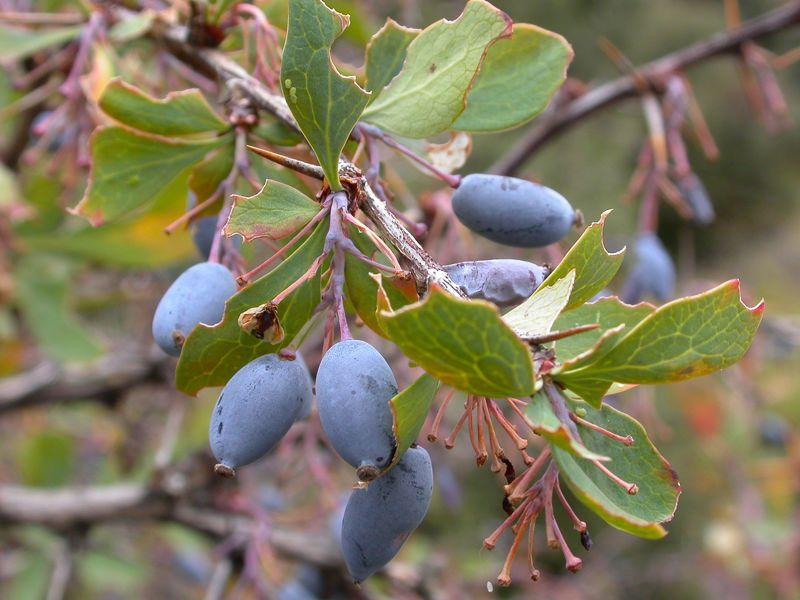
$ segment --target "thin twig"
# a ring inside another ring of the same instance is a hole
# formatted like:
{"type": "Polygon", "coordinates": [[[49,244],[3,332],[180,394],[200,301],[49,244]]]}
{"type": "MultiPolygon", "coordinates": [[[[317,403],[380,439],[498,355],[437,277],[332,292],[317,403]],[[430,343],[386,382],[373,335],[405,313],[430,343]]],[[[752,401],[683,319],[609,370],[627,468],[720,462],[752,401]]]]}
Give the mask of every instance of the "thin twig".
{"type": "MultiPolygon", "coordinates": [[[[553,138],[592,114],[623,100],[637,95],[636,76],[627,75],[596,88],[546,115],[504,155],[490,169],[492,173],[510,175],[515,174],[533,154],[553,138]]],[[[737,29],[720,33],[636,69],[637,77],[643,77],[652,85],[659,86],[668,75],[720,55],[737,51],[742,43],[772,34],[800,23],[800,0],[796,0],[747,22],[737,29]]]]}

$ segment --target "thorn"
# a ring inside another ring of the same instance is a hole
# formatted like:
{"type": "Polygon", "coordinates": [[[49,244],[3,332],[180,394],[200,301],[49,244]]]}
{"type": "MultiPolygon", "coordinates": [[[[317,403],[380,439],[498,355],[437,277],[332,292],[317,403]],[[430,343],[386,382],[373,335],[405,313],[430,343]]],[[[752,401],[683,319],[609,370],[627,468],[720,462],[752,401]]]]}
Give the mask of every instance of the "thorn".
{"type": "Polygon", "coordinates": [[[321,180],[324,180],[324,172],[320,166],[315,165],[277,153],[250,145],[246,145],[248,149],[256,154],[280,165],[310,177],[321,180]]]}
{"type": "Polygon", "coordinates": [[[558,340],[597,329],[601,326],[598,322],[594,324],[591,324],[579,326],[560,331],[552,332],[548,334],[526,338],[522,339],[529,344],[538,345],[558,340]]]}

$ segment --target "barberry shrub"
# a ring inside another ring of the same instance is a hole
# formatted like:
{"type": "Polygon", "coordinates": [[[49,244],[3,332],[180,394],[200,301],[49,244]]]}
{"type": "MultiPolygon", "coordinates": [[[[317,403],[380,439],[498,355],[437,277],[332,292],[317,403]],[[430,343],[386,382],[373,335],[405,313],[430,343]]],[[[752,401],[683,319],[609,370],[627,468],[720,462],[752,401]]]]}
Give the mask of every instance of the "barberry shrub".
{"type": "MultiPolygon", "coordinates": [[[[581,568],[555,517],[562,512],[587,548],[591,542],[585,525],[562,491],[564,485],[584,507],[621,531],[653,540],[664,536],[682,491],[676,474],[637,421],[606,401],[635,386],[669,383],[710,374],[734,364],[747,352],[765,305],[744,306],[736,279],[702,293],[660,304],[628,304],[606,291],[623,262],[624,251],[607,252],[602,239],[607,212],[584,228],[578,198],[567,199],[543,185],[495,174],[456,175],[471,135],[523,126],[542,112],[564,81],[573,51],[561,36],[528,23],[518,23],[484,0],[468,0],[459,18],[412,30],[389,19],[368,42],[363,70],[352,76],[334,63],[330,48],[348,27],[348,18],[317,0],[289,0],[287,16],[221,0],[209,5],[195,5],[187,28],[151,13],[104,6],[86,23],[30,39],[12,58],[23,58],[50,45],[78,39],[79,53],[63,89],[82,133],[90,131],[90,185],[72,212],[102,230],[154,213],[192,197],[191,208],[167,229],[192,224],[214,229],[199,249],[203,262],[183,274],[161,302],[153,327],[160,346],[179,356],[174,384],[190,396],[206,388],[226,386],[209,432],[220,472],[227,475],[271,449],[311,402],[304,369],[286,366],[311,327],[323,326],[323,360],[316,391],[323,428],[335,450],[353,467],[356,486],[346,512],[345,559],[359,581],[390,561],[427,512],[432,479],[428,455],[416,447],[429,412],[436,413],[426,439],[452,448],[459,436],[474,449],[476,462],[499,474],[498,497],[506,511],[483,545],[491,550],[503,534],[513,540],[498,582],[509,584],[511,563],[524,538],[533,555],[533,526],[543,519],[549,544],[562,550],[569,571],[581,568]],[[504,245],[540,247],[562,241],[573,228],[582,229],[577,240],[551,268],[507,259],[443,267],[420,244],[424,231],[402,214],[381,174],[385,147],[407,157],[453,195],[454,214],[471,231],[504,245]],[[110,44],[144,53],[167,48],[205,89],[176,89],[158,98],[118,75],[110,44]],[[374,347],[352,340],[352,316],[392,344],[425,373],[398,392],[392,371],[374,347]],[[464,410],[451,433],[440,435],[444,414],[455,393],[464,394],[464,410]],[[449,162],[423,153],[419,142],[449,133],[449,162]],[[191,274],[202,272],[203,282],[186,284],[191,274]]],[[[673,282],[657,278],[651,285],[636,281],[636,301],[649,292],[666,301],[673,282]]],[[[650,260],[640,247],[637,266],[650,260]]],[[[653,269],[644,267],[640,278],[653,277],[653,269]]],[[[531,577],[540,576],[530,560],[531,577]]]]}

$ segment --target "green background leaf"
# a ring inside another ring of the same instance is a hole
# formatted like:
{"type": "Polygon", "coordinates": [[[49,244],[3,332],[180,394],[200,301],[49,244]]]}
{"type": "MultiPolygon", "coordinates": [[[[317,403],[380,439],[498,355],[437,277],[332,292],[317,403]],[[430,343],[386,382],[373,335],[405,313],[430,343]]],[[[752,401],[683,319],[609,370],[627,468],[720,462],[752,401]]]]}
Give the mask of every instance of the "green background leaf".
{"type": "Polygon", "coordinates": [[[344,77],[338,72],[331,59],[330,50],[332,44],[348,25],[349,18],[334,11],[318,0],[290,0],[288,27],[281,68],[281,79],[284,95],[291,111],[324,171],[329,184],[334,191],[341,189],[338,176],[338,166],[339,156],[353,128],[358,121],[369,99],[369,94],[360,88],[353,77],[344,77]]]}
{"type": "Polygon", "coordinates": [[[157,199],[170,184],[183,175],[185,171],[203,160],[208,153],[232,141],[229,135],[205,142],[186,142],[157,139],[138,134],[119,127],[98,128],[91,137],[92,166],[89,186],[84,197],[73,211],[86,218],[94,225],[121,217],[157,199]]]}
{"type": "Polygon", "coordinates": [[[633,418],[610,407],[604,405],[601,410],[587,409],[586,420],[622,436],[631,435],[634,440],[633,446],[627,446],[586,428],[579,428],[584,445],[594,452],[608,456],[612,459],[604,465],[624,481],[637,484],[639,491],[633,496],[612,481],[593,464],[585,459],[579,458],[557,447],[552,447],[553,455],[559,467],[561,476],[579,500],[609,524],[621,530],[644,538],[657,539],[667,535],[661,523],[668,522],[674,514],[681,489],[676,474],[651,442],[642,426],[633,418]]]}
{"type": "Polygon", "coordinates": [[[169,93],[164,99],[156,99],[116,77],[108,83],[98,104],[103,112],[121,124],[137,130],[166,137],[216,133],[228,130],[230,126],[217,116],[199,90],[191,89],[169,93]]]}
{"type": "Polygon", "coordinates": [[[84,26],[75,26],[34,30],[13,28],[0,26],[0,60],[9,61],[18,60],[50,47],[68,42],[78,37],[84,26]]]}
{"type": "Polygon", "coordinates": [[[510,34],[511,22],[507,15],[484,0],[470,0],[459,18],[453,22],[442,20],[434,23],[421,32],[408,46],[405,66],[364,113],[364,119],[392,133],[411,138],[423,138],[432,136],[447,130],[464,110],[466,95],[483,59],[487,47],[500,37],[510,34]]]}
{"type": "Polygon", "coordinates": [[[275,352],[288,345],[311,317],[314,309],[320,301],[320,276],[318,271],[316,276],[301,285],[279,305],[278,316],[285,333],[283,341],[276,345],[260,340],[242,331],[238,324],[238,317],[243,311],[270,301],[305,272],[314,260],[321,254],[328,226],[325,218],[314,230],[308,239],[277,267],[242,290],[228,300],[222,322],[213,326],[199,324],[188,336],[181,353],[176,372],[176,388],[193,396],[203,388],[224,385],[233,374],[249,362],[262,355],[275,352]]]}
{"type": "Polygon", "coordinates": [[[393,312],[378,310],[378,321],[390,340],[396,344],[406,356],[444,383],[473,394],[491,397],[526,396],[533,394],[534,380],[532,360],[528,348],[501,319],[494,304],[482,301],[470,301],[452,297],[433,285],[424,300],[393,312]]]}
{"type": "Polygon", "coordinates": [[[102,348],[76,319],[69,307],[69,286],[73,273],[69,265],[54,261],[41,255],[31,255],[20,260],[15,271],[15,297],[25,323],[44,352],[56,361],[63,362],[84,362],[98,357],[102,352],[102,348]]]}
{"type": "Polygon", "coordinates": [[[544,109],[566,78],[567,69],[574,55],[571,47],[563,37],[550,31],[525,23],[518,23],[513,26],[512,37],[499,40],[490,47],[476,79],[467,97],[467,107],[453,126],[458,130],[472,132],[492,132],[516,127],[532,119],[544,109]]]}

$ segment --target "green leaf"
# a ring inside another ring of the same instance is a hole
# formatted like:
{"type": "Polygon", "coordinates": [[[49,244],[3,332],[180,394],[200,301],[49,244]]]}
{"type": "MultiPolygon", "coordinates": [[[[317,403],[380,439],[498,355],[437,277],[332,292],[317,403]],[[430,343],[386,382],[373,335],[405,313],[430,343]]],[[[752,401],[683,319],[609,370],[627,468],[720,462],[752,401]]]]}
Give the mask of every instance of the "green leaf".
{"type": "Polygon", "coordinates": [[[608,461],[608,457],[591,451],[583,444],[581,440],[571,433],[569,427],[562,423],[558,418],[544,393],[540,392],[534,396],[526,409],[525,414],[533,426],[535,433],[545,438],[549,443],[577,456],[590,460],[608,461]]]}
{"type": "Polygon", "coordinates": [[[155,18],[155,12],[149,9],[145,9],[126,18],[119,21],[110,28],[108,32],[108,37],[113,41],[119,43],[124,43],[142,37],[148,33],[155,18]]]}
{"type": "Polygon", "coordinates": [[[247,242],[264,237],[274,240],[279,240],[297,231],[311,220],[321,209],[320,204],[309,198],[303,193],[288,185],[269,179],[257,194],[249,197],[235,196],[232,210],[224,229],[226,235],[240,234],[247,242]]]}
{"type": "Polygon", "coordinates": [[[576,270],[576,276],[570,299],[566,308],[573,308],[586,302],[606,287],[609,282],[613,279],[623,261],[625,248],[615,253],[608,253],[603,244],[603,231],[605,219],[611,211],[604,212],[598,221],[589,225],[556,268],[541,285],[539,289],[552,285],[572,270],[576,270]]]}
{"type": "MultiPolygon", "coordinates": [[[[379,285],[375,278],[370,275],[377,270],[348,253],[345,256],[345,294],[356,313],[368,327],[383,337],[387,337],[377,318],[379,285]]],[[[393,277],[389,277],[379,274],[383,292],[388,296],[388,302],[391,307],[398,309],[418,300],[415,283],[411,281],[402,281],[393,277]]],[[[357,231],[354,227],[350,226],[348,232],[350,238],[358,249],[368,257],[373,257],[377,250],[372,242],[364,234],[357,231]]]]}
{"type": "Polygon", "coordinates": [[[38,255],[30,255],[20,260],[17,266],[14,277],[17,306],[21,312],[25,323],[44,352],[59,362],[79,362],[88,361],[98,357],[103,352],[101,348],[79,323],[69,308],[68,287],[72,274],[71,269],[63,263],[38,255]]]}
{"type": "Polygon", "coordinates": [[[217,116],[199,90],[193,89],[171,92],[163,99],[157,99],[116,77],[108,83],[99,102],[99,106],[103,112],[121,124],[136,130],[167,137],[194,135],[208,133],[219,133],[230,129],[230,125],[217,116]]]}
{"type": "Polygon", "coordinates": [[[502,320],[495,305],[484,301],[471,301],[453,297],[436,286],[431,286],[428,294],[423,300],[394,311],[386,310],[386,302],[379,302],[378,321],[390,340],[396,344],[407,357],[445,384],[473,394],[491,397],[522,397],[532,395],[534,387],[534,376],[531,356],[527,347],[502,320]]]}
{"type": "Polygon", "coordinates": [[[566,78],[567,69],[574,55],[571,46],[562,36],[530,24],[514,23],[511,37],[499,40],[489,48],[478,75],[467,97],[467,107],[455,123],[454,129],[471,132],[491,132],[517,127],[532,119],[544,109],[566,78]]]}
{"type": "MultiPolygon", "coordinates": [[[[192,169],[188,182],[189,189],[195,194],[195,201],[199,203],[209,198],[215,193],[222,182],[229,176],[234,165],[234,148],[232,143],[208,154],[205,159],[192,169]]],[[[218,213],[223,201],[223,197],[199,214],[202,215],[212,215],[218,213]]]]}
{"type": "Polygon", "coordinates": [[[22,483],[26,485],[38,487],[56,487],[67,484],[70,480],[75,467],[75,444],[73,438],[66,433],[50,430],[26,438],[20,448],[19,467],[22,483]]]}
{"type": "Polygon", "coordinates": [[[349,24],[349,17],[332,10],[320,0],[290,0],[287,36],[282,56],[281,80],[288,105],[324,171],[331,189],[335,191],[341,189],[338,174],[339,157],[353,128],[358,121],[369,99],[369,94],[360,88],[353,77],[344,77],[338,71],[332,61],[330,53],[331,46],[349,24]]]}
{"type": "Polygon", "coordinates": [[[294,129],[287,126],[281,122],[275,120],[269,121],[266,116],[262,116],[258,125],[252,132],[255,136],[265,141],[271,146],[276,146],[293,147],[303,142],[303,138],[301,134],[294,129]]]}
{"type": "Polygon", "coordinates": [[[633,445],[627,446],[587,428],[581,428],[580,433],[584,443],[590,450],[612,458],[605,466],[624,481],[637,484],[639,492],[633,496],[611,480],[588,460],[574,456],[556,446],[552,446],[552,453],[559,467],[560,475],[580,501],[609,524],[625,532],[645,538],[658,539],[667,534],[661,524],[670,521],[673,517],[681,490],[676,474],[649,439],[643,427],[631,417],[608,406],[603,406],[601,410],[588,409],[585,419],[609,431],[624,436],[631,435],[634,440],[633,445]]]}
{"type": "Polygon", "coordinates": [[[366,80],[366,89],[373,94],[370,101],[374,100],[396,75],[400,72],[407,54],[407,49],[412,40],[420,33],[419,29],[405,27],[396,23],[393,19],[389,18],[380,30],[374,34],[367,45],[365,62],[366,80]]]}
{"type": "Polygon", "coordinates": [[[526,300],[503,316],[504,322],[519,336],[524,339],[531,338],[548,334],[557,318],[568,302],[575,279],[575,270],[568,272],[565,276],[546,287],[541,286],[526,300]]]}
{"type": "Polygon", "coordinates": [[[58,230],[19,235],[26,250],[72,256],[104,265],[127,268],[160,268],[186,262],[197,255],[188,230],[177,231],[168,237],[162,231],[185,211],[186,183],[185,178],[175,181],[159,195],[159,199],[152,209],[132,219],[125,219],[99,228],[88,226],[75,219],[69,220],[68,225],[82,225],[79,229],[62,227],[58,230]]]}
{"type": "Polygon", "coordinates": [[[90,140],[92,163],[89,186],[84,197],[73,210],[94,225],[123,216],[155,200],[164,189],[183,175],[185,171],[203,160],[208,153],[232,141],[229,135],[205,142],[187,142],[152,138],[117,127],[105,127],[95,131],[90,140]]]}
{"type": "Polygon", "coordinates": [[[560,373],[557,379],[596,407],[601,402],[602,396],[613,382],[635,384],[652,384],[679,381],[705,375],[725,368],[737,362],[747,351],[760,323],[764,307],[763,301],[753,308],[746,307],[741,300],[738,280],[732,280],[702,294],[676,300],[657,308],[623,336],[609,351],[596,361],[582,368],[560,373]]]}
{"type": "Polygon", "coordinates": [[[74,39],[81,33],[83,25],[32,30],[28,29],[19,29],[0,26],[0,61],[13,61],[25,58],[51,46],[59,45],[74,39]]]}
{"type": "Polygon", "coordinates": [[[365,120],[395,134],[411,138],[423,138],[432,136],[447,130],[465,109],[467,94],[489,46],[499,38],[508,36],[511,31],[511,22],[507,15],[484,0],[470,0],[459,18],[454,21],[441,20],[427,27],[409,44],[403,68],[364,113],[365,120]]]}
{"type": "Polygon", "coordinates": [[[187,338],[181,353],[176,372],[176,388],[193,396],[203,388],[224,385],[233,374],[246,364],[262,355],[275,352],[289,344],[313,314],[313,310],[320,302],[320,273],[302,284],[279,305],[278,317],[285,334],[284,339],[277,345],[262,341],[243,331],[238,324],[238,317],[245,310],[268,302],[302,275],[322,252],[328,225],[325,218],[298,248],[277,267],[239,292],[227,301],[223,321],[213,326],[201,324],[194,328],[187,338]]]}
{"type": "Polygon", "coordinates": [[[554,325],[554,330],[561,331],[592,324],[599,324],[599,328],[562,339],[555,342],[556,356],[565,369],[573,366],[576,360],[584,361],[590,357],[599,358],[599,344],[604,335],[611,330],[616,330],[621,324],[628,331],[656,309],[648,303],[627,305],[616,297],[605,297],[561,313],[554,325]]]}
{"type": "Polygon", "coordinates": [[[424,374],[408,387],[391,399],[390,404],[393,416],[393,431],[397,446],[395,453],[387,470],[396,464],[409,447],[415,442],[423,426],[429,411],[431,403],[439,388],[439,382],[428,374],[424,374]]]}

